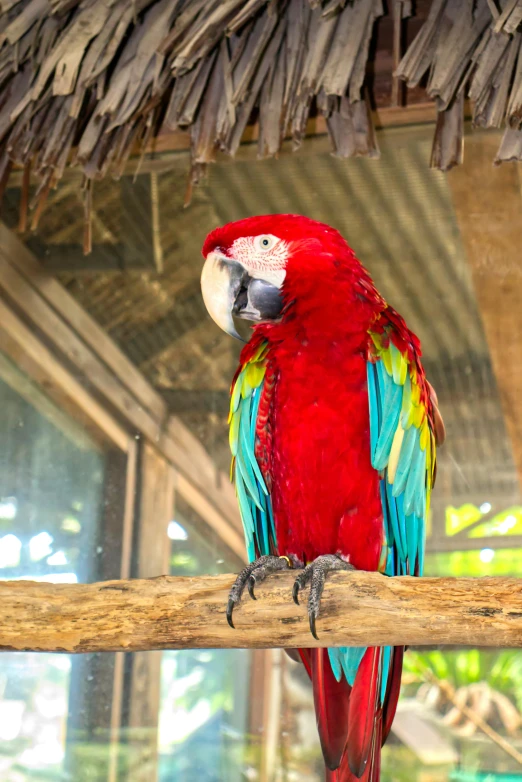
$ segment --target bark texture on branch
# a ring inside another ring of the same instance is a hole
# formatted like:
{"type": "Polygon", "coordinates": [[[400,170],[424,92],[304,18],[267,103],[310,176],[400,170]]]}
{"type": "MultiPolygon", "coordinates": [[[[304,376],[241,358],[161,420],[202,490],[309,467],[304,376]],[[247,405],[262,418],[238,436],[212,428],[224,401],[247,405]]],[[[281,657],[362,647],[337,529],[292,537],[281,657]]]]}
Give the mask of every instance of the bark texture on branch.
{"type": "Polygon", "coordinates": [[[163,577],[80,585],[47,584],[24,581],[0,582],[0,650],[61,652],[130,651],[180,648],[299,647],[349,645],[405,645],[446,644],[513,647],[522,646],[522,581],[514,578],[388,578],[376,573],[356,572],[333,575],[327,582],[323,597],[322,612],[317,624],[319,642],[315,642],[309,631],[306,609],[306,590],[299,607],[292,602],[291,595],[295,574],[285,573],[271,577],[257,588],[257,601],[253,602],[247,595],[234,614],[236,630],[229,629],[225,616],[226,599],[235,576],[184,578],[163,577]]]}

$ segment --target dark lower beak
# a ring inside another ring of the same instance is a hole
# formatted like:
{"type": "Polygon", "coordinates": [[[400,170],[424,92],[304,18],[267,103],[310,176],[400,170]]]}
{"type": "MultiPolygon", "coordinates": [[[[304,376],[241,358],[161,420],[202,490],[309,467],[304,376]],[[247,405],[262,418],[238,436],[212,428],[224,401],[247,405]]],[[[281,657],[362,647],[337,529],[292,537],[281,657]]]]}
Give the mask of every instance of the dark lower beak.
{"type": "Polygon", "coordinates": [[[234,316],[257,323],[277,319],[281,313],[283,302],[280,290],[275,286],[263,280],[252,278],[247,275],[242,281],[241,287],[235,299],[232,311],[234,316]]]}

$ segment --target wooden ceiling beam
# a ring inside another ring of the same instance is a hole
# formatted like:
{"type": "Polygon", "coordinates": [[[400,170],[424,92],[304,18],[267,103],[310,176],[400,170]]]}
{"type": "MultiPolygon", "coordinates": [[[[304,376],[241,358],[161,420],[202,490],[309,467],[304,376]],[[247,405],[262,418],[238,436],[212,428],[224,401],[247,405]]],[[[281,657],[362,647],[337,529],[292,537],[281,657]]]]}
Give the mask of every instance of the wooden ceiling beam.
{"type": "Polygon", "coordinates": [[[166,402],[171,413],[176,415],[189,413],[206,414],[208,415],[215,412],[227,412],[230,401],[230,393],[228,389],[195,389],[181,388],[161,389],[157,388],[166,402]]]}
{"type": "Polygon", "coordinates": [[[111,336],[119,345],[125,341],[125,352],[132,362],[137,366],[143,363],[142,345],[147,345],[147,355],[146,362],[150,361],[169,348],[189,331],[198,327],[200,323],[208,318],[207,312],[201,295],[199,279],[194,282],[187,284],[174,300],[172,305],[166,313],[151,323],[146,323],[136,327],[129,333],[128,324],[123,324],[121,329],[117,327],[111,331],[111,336]]]}

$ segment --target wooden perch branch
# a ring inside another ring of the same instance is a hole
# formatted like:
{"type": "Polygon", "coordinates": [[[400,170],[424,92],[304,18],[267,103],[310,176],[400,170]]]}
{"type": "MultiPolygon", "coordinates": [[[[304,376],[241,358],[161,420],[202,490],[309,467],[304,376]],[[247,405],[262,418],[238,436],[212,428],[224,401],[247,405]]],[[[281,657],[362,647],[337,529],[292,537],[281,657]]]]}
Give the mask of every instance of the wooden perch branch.
{"type": "Polygon", "coordinates": [[[309,632],[306,610],[307,591],[302,594],[302,606],[295,606],[291,597],[294,574],[286,573],[271,577],[258,587],[256,603],[247,594],[235,613],[235,631],[228,627],[225,615],[227,595],[234,579],[232,575],[192,578],[161,577],[147,580],[114,581],[87,585],[69,585],[22,581],[0,582],[0,650],[65,652],[128,651],[184,648],[297,647],[348,645],[406,645],[445,644],[514,647],[522,646],[522,580],[511,578],[388,578],[376,573],[357,572],[329,577],[324,591],[321,616],[317,624],[320,641],[316,643],[309,632]]]}

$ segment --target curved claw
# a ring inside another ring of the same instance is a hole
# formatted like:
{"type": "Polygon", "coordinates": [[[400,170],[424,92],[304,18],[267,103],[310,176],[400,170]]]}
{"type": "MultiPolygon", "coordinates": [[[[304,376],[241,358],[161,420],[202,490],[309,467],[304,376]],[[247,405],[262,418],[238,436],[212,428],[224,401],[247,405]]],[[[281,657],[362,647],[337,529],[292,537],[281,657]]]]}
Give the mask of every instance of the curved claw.
{"type": "Polygon", "coordinates": [[[232,616],[233,610],[235,606],[235,603],[233,599],[229,599],[227,606],[226,615],[227,621],[229,625],[232,629],[235,629],[235,627],[232,620],[232,616]]]}
{"type": "Polygon", "coordinates": [[[293,600],[296,605],[300,605],[299,600],[299,595],[300,585],[297,579],[294,583],[293,588],[292,597],[293,595],[293,600]]]}
{"type": "Polygon", "coordinates": [[[294,602],[299,605],[298,596],[299,590],[310,583],[310,593],[308,602],[309,625],[312,636],[319,641],[316,628],[316,621],[320,613],[320,609],[321,599],[326,578],[329,572],[343,570],[353,570],[353,566],[337,555],[321,555],[312,562],[308,564],[298,577],[294,583],[293,592],[294,602]]]}
{"type": "Polygon", "coordinates": [[[317,640],[319,640],[318,637],[316,630],[316,618],[315,614],[311,613],[310,612],[309,620],[309,624],[311,633],[313,637],[317,640]]]}
{"type": "Polygon", "coordinates": [[[226,613],[227,621],[231,628],[235,629],[232,619],[232,614],[235,607],[240,603],[245,587],[247,588],[251,599],[256,600],[255,591],[256,584],[264,581],[267,576],[273,573],[288,569],[294,565],[298,560],[284,556],[278,557],[274,555],[264,555],[249,563],[238,575],[229,593],[229,596],[226,613]]]}
{"type": "Polygon", "coordinates": [[[248,591],[251,598],[251,599],[255,600],[257,599],[254,593],[254,589],[256,582],[255,576],[251,575],[248,580],[247,585],[248,591]]]}

